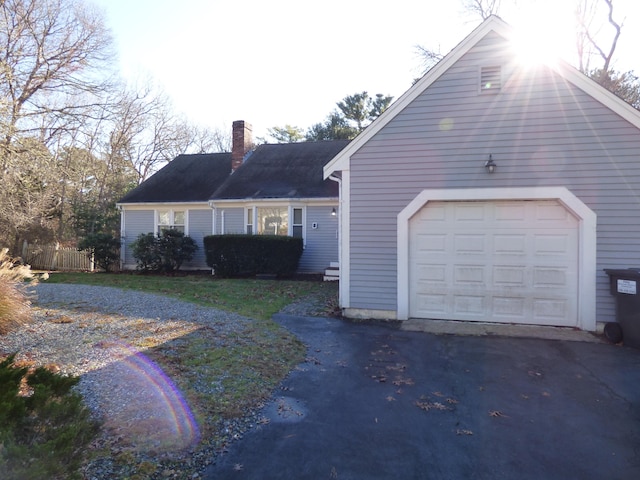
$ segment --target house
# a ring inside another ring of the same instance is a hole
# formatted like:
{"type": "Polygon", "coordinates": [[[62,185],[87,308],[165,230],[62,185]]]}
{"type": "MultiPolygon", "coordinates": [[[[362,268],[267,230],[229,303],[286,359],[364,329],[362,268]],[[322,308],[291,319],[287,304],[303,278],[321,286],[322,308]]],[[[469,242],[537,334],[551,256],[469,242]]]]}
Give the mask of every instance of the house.
{"type": "Polygon", "coordinates": [[[492,15],[478,27],[323,168],[325,177],[340,183],[340,304],[346,316],[417,321],[432,319],[567,326],[594,332],[597,324],[615,320],[615,303],[604,268],[640,267],[640,113],[566,63],[528,65],[520,61],[513,48],[514,31],[501,19],[492,15]]]}
{"type": "Polygon", "coordinates": [[[199,247],[193,260],[183,265],[184,269],[199,270],[208,269],[204,252],[203,237],[214,234],[235,234],[239,233],[287,235],[304,238],[304,250],[299,266],[299,273],[321,273],[338,260],[338,224],[336,212],[338,205],[338,184],[323,178],[323,166],[347,145],[348,141],[307,142],[288,144],[263,144],[252,150],[251,126],[242,120],[233,123],[232,153],[180,155],[117,202],[121,212],[121,264],[124,269],[135,269],[136,263],[130,245],[140,235],[170,227],[180,229],[196,241],[199,247]]]}

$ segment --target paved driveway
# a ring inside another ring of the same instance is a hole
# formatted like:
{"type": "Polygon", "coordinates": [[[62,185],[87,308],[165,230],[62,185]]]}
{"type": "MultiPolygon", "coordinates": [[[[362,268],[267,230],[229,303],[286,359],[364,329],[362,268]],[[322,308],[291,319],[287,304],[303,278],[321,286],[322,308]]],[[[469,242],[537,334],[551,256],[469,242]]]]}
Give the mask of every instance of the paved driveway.
{"type": "Polygon", "coordinates": [[[275,318],[309,345],[308,359],[287,380],[263,413],[269,422],[250,432],[204,473],[206,479],[635,479],[640,478],[640,350],[605,344],[535,339],[441,335],[401,331],[378,325],[353,324],[333,319],[280,316],[275,318]]]}

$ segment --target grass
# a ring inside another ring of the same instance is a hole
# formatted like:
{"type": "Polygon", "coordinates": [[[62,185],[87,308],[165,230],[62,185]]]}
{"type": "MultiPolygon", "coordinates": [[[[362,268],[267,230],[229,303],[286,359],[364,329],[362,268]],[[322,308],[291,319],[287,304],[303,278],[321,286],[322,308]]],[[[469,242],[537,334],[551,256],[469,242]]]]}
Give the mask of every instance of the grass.
{"type": "Polygon", "coordinates": [[[162,294],[198,304],[217,308],[259,320],[270,320],[273,315],[289,304],[308,295],[318,296],[326,300],[327,306],[327,313],[331,313],[331,304],[337,293],[336,284],[329,282],[290,280],[221,279],[206,275],[162,276],[122,273],[122,274],[86,273],[52,273],[46,283],[75,283],[105,286],[162,294]]]}
{"type": "Polygon", "coordinates": [[[30,304],[22,289],[25,280],[33,279],[33,275],[28,267],[17,264],[8,254],[8,249],[0,249],[0,335],[5,334],[12,329],[17,328],[31,321],[30,304]]]}
{"type": "MultiPolygon", "coordinates": [[[[334,310],[337,294],[337,285],[329,282],[286,280],[218,279],[208,275],[159,276],[131,274],[52,273],[46,283],[76,283],[105,286],[162,294],[186,301],[240,314],[254,320],[243,334],[222,338],[210,329],[202,329],[167,343],[154,346],[145,351],[146,355],[159,365],[182,391],[195,414],[203,437],[202,448],[220,448],[230,441],[229,435],[224,433],[225,420],[242,417],[264,403],[287,374],[298,364],[304,360],[306,349],[298,339],[271,320],[272,315],[299,299],[311,296],[319,307],[317,314],[330,314],[334,310]]],[[[148,460],[132,455],[126,466],[128,475],[144,477],[144,470],[149,468],[148,460]]],[[[148,345],[154,345],[151,338],[148,345]]]]}

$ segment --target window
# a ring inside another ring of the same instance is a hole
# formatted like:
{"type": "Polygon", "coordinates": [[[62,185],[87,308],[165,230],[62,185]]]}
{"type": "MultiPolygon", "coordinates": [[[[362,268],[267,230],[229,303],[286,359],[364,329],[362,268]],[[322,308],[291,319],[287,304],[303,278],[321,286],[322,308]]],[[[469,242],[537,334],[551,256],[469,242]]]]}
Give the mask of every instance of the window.
{"type": "Polygon", "coordinates": [[[501,66],[492,66],[490,67],[482,67],[480,71],[480,91],[485,92],[489,91],[496,92],[501,89],[501,66]]]}
{"type": "Polygon", "coordinates": [[[252,208],[247,208],[246,213],[246,233],[250,235],[253,234],[253,223],[254,209],[252,208]]]}
{"type": "Polygon", "coordinates": [[[303,238],[303,215],[302,208],[293,208],[292,236],[296,238],[303,238]]]}
{"type": "Polygon", "coordinates": [[[298,238],[304,238],[304,210],[302,207],[280,206],[257,206],[246,208],[245,229],[247,234],[292,236],[298,238]]]}
{"type": "Polygon", "coordinates": [[[281,235],[285,236],[290,234],[288,230],[289,222],[288,207],[257,207],[257,234],[272,235],[281,235]]]}
{"type": "Polygon", "coordinates": [[[157,212],[158,234],[162,233],[162,231],[172,228],[185,233],[185,211],[177,210],[161,210],[157,212]]]}

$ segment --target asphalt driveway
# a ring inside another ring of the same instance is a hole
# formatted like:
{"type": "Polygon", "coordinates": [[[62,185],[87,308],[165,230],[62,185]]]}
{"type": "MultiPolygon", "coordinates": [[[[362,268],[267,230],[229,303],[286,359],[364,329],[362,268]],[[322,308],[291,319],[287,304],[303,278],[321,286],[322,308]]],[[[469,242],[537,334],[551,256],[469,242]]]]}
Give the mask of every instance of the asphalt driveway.
{"type": "Polygon", "coordinates": [[[334,319],[280,316],[275,319],[299,336],[309,347],[307,360],[286,379],[276,397],[264,410],[265,422],[248,433],[204,473],[206,479],[640,479],[640,350],[606,344],[541,339],[445,335],[400,331],[385,326],[350,323],[334,319]]]}

